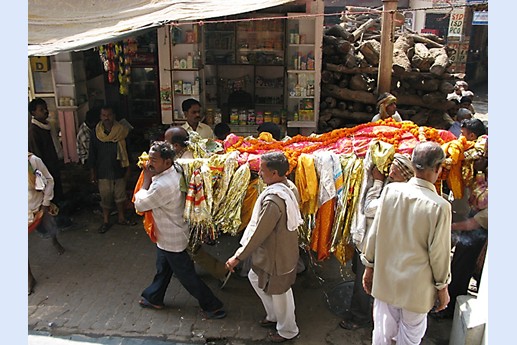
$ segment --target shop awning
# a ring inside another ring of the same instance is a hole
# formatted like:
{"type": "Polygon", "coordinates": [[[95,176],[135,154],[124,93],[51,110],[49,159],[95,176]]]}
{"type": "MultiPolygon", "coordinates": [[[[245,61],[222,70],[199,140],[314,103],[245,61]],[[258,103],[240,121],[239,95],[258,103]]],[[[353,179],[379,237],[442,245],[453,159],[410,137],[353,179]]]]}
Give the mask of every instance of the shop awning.
{"type": "Polygon", "coordinates": [[[134,33],[171,22],[180,21],[190,21],[239,14],[280,5],[294,0],[96,0],[29,0],[28,5],[29,14],[28,19],[28,56],[43,56],[56,54],[62,52],[87,49],[128,36],[134,33]]]}

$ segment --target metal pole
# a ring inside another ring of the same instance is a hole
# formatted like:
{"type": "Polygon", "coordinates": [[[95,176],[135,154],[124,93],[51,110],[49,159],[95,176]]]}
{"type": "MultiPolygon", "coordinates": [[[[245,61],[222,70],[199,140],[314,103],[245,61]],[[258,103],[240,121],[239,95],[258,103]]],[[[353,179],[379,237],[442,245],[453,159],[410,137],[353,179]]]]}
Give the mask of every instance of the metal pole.
{"type": "Polygon", "coordinates": [[[394,28],[394,17],[398,4],[398,0],[382,0],[383,4],[383,12],[381,22],[381,47],[379,60],[378,79],[378,94],[385,92],[390,92],[391,88],[391,81],[393,58],[394,28]]]}

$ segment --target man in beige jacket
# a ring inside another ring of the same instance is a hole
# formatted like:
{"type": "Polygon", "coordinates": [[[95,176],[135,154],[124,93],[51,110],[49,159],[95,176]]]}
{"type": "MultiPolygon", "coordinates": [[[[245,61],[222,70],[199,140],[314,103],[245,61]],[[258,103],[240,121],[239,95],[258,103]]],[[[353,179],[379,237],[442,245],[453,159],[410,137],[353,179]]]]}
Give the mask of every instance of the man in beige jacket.
{"type": "Polygon", "coordinates": [[[291,287],[294,283],[296,278],[296,268],[299,256],[297,228],[303,223],[298,204],[299,195],[296,186],[285,177],[290,165],[282,152],[271,152],[262,155],[259,174],[263,180],[267,184],[267,188],[260,194],[255,204],[251,219],[240,242],[241,246],[232,257],[227,260],[226,265],[231,272],[239,262],[251,256],[252,260],[252,266],[248,275],[251,284],[262,302],[266,312],[266,317],[258,323],[264,327],[276,327],[277,332],[269,333],[268,338],[271,342],[279,343],[295,338],[299,333],[295,318],[295,307],[293,293],[291,287]]]}
{"type": "Polygon", "coordinates": [[[374,325],[372,345],[391,345],[394,339],[398,345],[420,344],[427,327],[427,314],[437,302],[436,311],[443,310],[449,301],[447,286],[450,281],[451,205],[437,193],[434,184],[441,172],[445,155],[439,144],[432,142],[425,142],[417,145],[413,151],[412,160],[415,176],[406,183],[395,182],[386,186],[381,198],[371,227],[368,233],[364,252],[360,258],[366,267],[363,277],[363,286],[366,292],[374,297],[373,317],[374,325]]]}

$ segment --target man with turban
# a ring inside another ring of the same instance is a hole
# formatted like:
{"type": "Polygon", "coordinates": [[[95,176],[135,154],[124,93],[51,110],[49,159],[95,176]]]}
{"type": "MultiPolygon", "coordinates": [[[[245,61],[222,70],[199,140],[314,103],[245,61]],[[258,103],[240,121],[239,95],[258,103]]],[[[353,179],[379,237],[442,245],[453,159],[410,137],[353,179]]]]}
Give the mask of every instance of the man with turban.
{"type": "Polygon", "coordinates": [[[375,122],[379,120],[385,120],[390,117],[397,122],[401,122],[403,120],[398,112],[397,113],[396,106],[397,98],[393,95],[387,92],[380,95],[377,101],[377,106],[380,112],[372,118],[371,122],[375,122]]]}

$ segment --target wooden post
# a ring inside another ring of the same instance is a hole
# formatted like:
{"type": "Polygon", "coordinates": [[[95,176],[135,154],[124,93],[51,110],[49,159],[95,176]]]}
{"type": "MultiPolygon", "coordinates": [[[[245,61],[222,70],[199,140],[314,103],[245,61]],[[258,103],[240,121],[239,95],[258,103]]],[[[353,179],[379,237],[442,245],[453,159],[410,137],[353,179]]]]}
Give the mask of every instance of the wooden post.
{"type": "Polygon", "coordinates": [[[394,24],[393,20],[398,4],[398,0],[382,0],[383,4],[383,10],[381,24],[381,48],[379,60],[378,81],[378,94],[385,92],[390,92],[391,86],[392,65],[393,59],[394,29],[394,24]]]}

